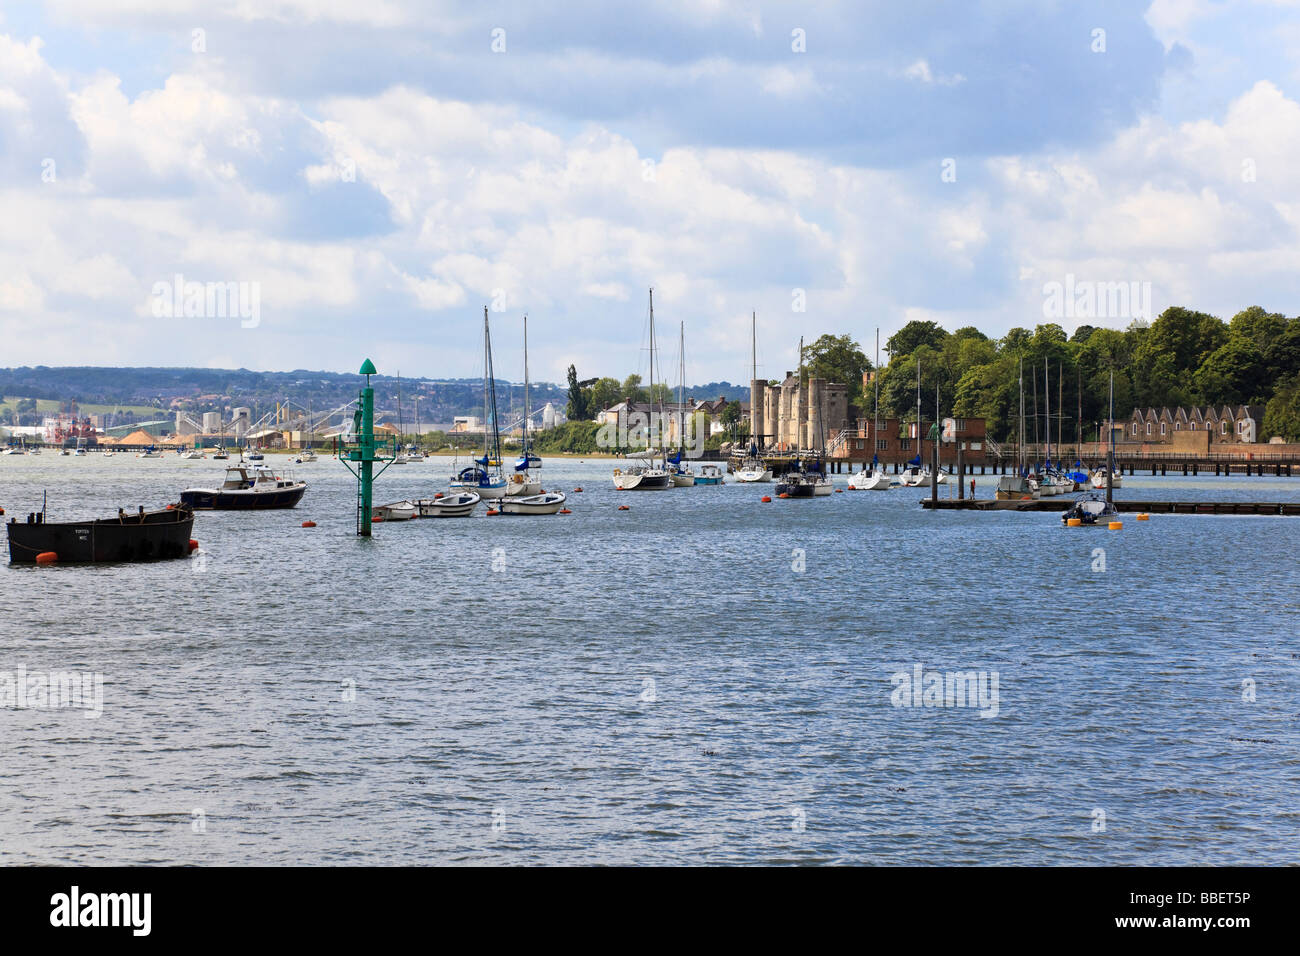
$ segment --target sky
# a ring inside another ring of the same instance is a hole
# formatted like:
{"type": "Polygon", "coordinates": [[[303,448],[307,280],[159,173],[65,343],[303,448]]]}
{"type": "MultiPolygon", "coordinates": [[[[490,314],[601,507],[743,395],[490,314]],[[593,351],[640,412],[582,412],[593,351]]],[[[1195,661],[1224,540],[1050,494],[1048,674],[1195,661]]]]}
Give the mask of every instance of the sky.
{"type": "Polygon", "coordinates": [[[0,365],[155,365],[354,371],[367,356],[385,373],[444,378],[482,375],[483,307],[490,308],[496,374],[522,378],[522,316],[527,313],[531,377],[561,382],[571,362],[582,378],[647,373],[647,294],[652,286],[661,359],[675,383],[679,335],[684,335],[688,383],[750,379],[751,315],[755,315],[759,375],[772,378],[795,366],[799,337],[849,333],[868,352],[911,319],[999,334],[1047,321],[1120,327],[1178,304],[1227,317],[1249,305],[1300,314],[1300,0],[1005,0],[772,3],[690,0],[660,2],[440,3],[435,0],[56,0],[0,3],[0,365]],[[1134,289],[1130,304],[1058,316],[1049,288],[1115,288],[1134,289]]]}

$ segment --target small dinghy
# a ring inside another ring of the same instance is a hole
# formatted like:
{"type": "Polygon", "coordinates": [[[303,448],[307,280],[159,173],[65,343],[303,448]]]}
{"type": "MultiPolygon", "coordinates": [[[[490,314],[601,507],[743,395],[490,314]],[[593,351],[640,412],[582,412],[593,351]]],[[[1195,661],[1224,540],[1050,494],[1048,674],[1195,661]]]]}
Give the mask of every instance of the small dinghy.
{"type": "Polygon", "coordinates": [[[1081,525],[1094,525],[1104,521],[1108,522],[1118,516],[1118,512],[1113,504],[1100,495],[1090,495],[1076,501],[1062,516],[1062,523],[1068,525],[1072,519],[1078,519],[1081,525]]]}
{"type": "Polygon", "coordinates": [[[534,515],[552,515],[558,513],[566,501],[566,497],[563,493],[553,492],[529,496],[503,499],[499,506],[501,514],[534,515]]]}
{"type": "Polygon", "coordinates": [[[413,502],[407,500],[387,504],[375,507],[372,512],[372,520],[387,522],[403,521],[410,520],[416,517],[418,513],[418,506],[413,502]]]}
{"type": "Polygon", "coordinates": [[[420,518],[436,518],[467,517],[471,516],[481,499],[479,494],[471,492],[458,492],[431,499],[420,499],[414,502],[420,518]]]}
{"type": "Polygon", "coordinates": [[[135,514],[119,510],[117,517],[76,522],[47,522],[43,512],[30,513],[24,523],[12,518],[7,525],[10,562],[16,564],[47,563],[87,563],[144,561],[187,557],[192,552],[191,536],[194,519],[193,510],[183,505],[169,505],[165,510],[145,511],[141,507],[135,514]]]}

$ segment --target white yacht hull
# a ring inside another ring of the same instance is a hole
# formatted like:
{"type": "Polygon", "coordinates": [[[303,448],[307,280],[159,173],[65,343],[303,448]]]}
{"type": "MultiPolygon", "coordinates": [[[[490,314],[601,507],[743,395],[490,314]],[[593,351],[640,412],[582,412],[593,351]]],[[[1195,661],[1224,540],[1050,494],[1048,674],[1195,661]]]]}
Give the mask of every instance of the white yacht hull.
{"type": "Polygon", "coordinates": [[[656,469],[651,471],[632,473],[616,473],[613,477],[614,485],[617,490],[661,490],[672,486],[671,477],[666,473],[656,469]]]}
{"type": "Polygon", "coordinates": [[[510,497],[538,495],[542,492],[541,481],[525,474],[517,473],[510,476],[507,483],[506,496],[510,497]]]}
{"type": "Polygon", "coordinates": [[[855,475],[850,479],[850,485],[857,490],[887,490],[891,484],[889,476],[882,471],[872,473],[862,472],[855,475]]]}
{"type": "Polygon", "coordinates": [[[766,483],[771,482],[773,476],[771,470],[741,470],[736,473],[736,481],[744,483],[766,483]]]}

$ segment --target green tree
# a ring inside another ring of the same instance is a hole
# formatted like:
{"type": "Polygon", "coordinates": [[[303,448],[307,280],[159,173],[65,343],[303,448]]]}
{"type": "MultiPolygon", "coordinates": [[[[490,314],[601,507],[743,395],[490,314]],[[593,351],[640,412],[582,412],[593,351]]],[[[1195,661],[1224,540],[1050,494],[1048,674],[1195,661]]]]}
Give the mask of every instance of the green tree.
{"type": "Polygon", "coordinates": [[[1267,404],[1263,424],[1264,439],[1279,436],[1288,442],[1300,442],[1300,375],[1280,382],[1274,394],[1267,404]]]}
{"type": "Polygon", "coordinates": [[[1229,333],[1232,338],[1247,340],[1253,343],[1261,354],[1267,351],[1270,345],[1287,328],[1287,318],[1279,313],[1270,313],[1259,306],[1251,306],[1233,316],[1229,323],[1229,333]]]}
{"type": "Polygon", "coordinates": [[[1300,373],[1300,318],[1295,318],[1288,321],[1283,329],[1272,341],[1264,351],[1264,359],[1268,377],[1274,381],[1288,379],[1300,373]]]}
{"type": "Polygon", "coordinates": [[[575,366],[571,364],[568,368],[568,400],[566,408],[566,415],[570,421],[583,421],[588,419],[588,393],[578,380],[575,366]]]}
{"type": "Polygon", "coordinates": [[[918,347],[925,345],[935,349],[940,347],[949,334],[938,323],[931,321],[914,320],[909,322],[901,329],[887,340],[886,348],[891,358],[913,354],[918,347]]]}
{"type": "Polygon", "coordinates": [[[594,412],[606,409],[619,402],[623,396],[623,389],[618,380],[611,377],[601,377],[591,386],[590,395],[590,410],[594,412]]]}
{"type": "Polygon", "coordinates": [[[837,336],[829,334],[824,334],[811,344],[804,346],[803,356],[806,378],[820,378],[829,382],[846,384],[848,388],[848,398],[850,403],[856,404],[860,402],[863,375],[872,365],[857,343],[848,335],[837,336]]]}
{"type": "Polygon", "coordinates": [[[1178,307],[1169,307],[1155,320],[1148,330],[1134,329],[1127,334],[1140,337],[1133,351],[1133,376],[1137,401],[1144,405],[1190,405],[1199,397],[1189,385],[1193,375],[1207,357],[1228,339],[1228,326],[1215,316],[1178,307]]]}
{"type": "Polygon", "coordinates": [[[1263,354],[1252,338],[1234,336],[1205,359],[1195,374],[1194,381],[1201,398],[1207,403],[1213,405],[1252,403],[1264,400],[1262,375],[1264,370],[1263,354]]]}
{"type": "Polygon", "coordinates": [[[628,375],[621,388],[622,398],[630,402],[644,402],[647,400],[646,391],[641,385],[642,379],[640,375],[635,373],[628,375]]]}

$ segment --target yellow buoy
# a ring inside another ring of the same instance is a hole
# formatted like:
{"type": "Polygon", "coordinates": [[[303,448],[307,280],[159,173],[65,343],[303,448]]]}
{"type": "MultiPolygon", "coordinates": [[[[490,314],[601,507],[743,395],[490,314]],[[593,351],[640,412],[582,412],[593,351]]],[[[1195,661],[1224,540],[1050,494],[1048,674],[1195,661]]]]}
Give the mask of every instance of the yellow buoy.
{"type": "Polygon", "coordinates": [[[1145,521],[1149,520],[1149,513],[1140,513],[1136,516],[1136,520],[1141,521],[1145,521]]]}
{"type": "Polygon", "coordinates": [[[1077,518],[1068,518],[1066,524],[1070,527],[1076,527],[1081,525],[1082,523],[1081,519],[1077,518]]]}
{"type": "Polygon", "coordinates": [[[1111,521],[1108,526],[1110,530],[1117,530],[1122,529],[1123,525],[1122,521],[1111,521]]]}

